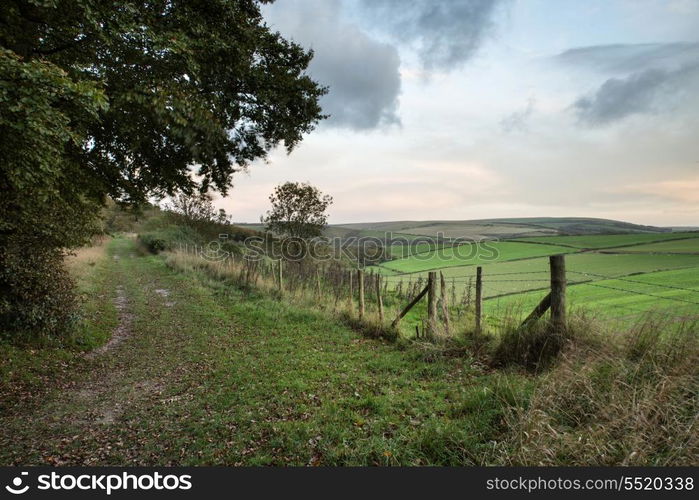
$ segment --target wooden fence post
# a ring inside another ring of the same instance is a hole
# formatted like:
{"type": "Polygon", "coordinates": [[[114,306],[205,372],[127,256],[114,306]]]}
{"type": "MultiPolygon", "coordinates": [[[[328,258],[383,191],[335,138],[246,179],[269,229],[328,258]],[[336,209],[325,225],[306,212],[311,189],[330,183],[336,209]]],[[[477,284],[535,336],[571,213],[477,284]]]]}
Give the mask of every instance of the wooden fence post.
{"type": "Polygon", "coordinates": [[[353,275],[353,271],[349,271],[349,298],[350,312],[353,312],[354,308],[354,304],[353,275]]]}
{"type": "Polygon", "coordinates": [[[437,313],[436,272],[431,270],[428,274],[428,325],[429,335],[432,336],[436,333],[437,313]]]}
{"type": "Polygon", "coordinates": [[[384,319],[384,314],[382,297],[381,280],[380,275],[377,275],[375,281],[378,310],[380,323],[383,325],[384,319]]]}
{"type": "Polygon", "coordinates": [[[477,334],[480,334],[482,330],[482,267],[478,266],[476,270],[476,281],[475,304],[475,330],[477,334]]]}
{"type": "Polygon", "coordinates": [[[444,321],[446,334],[449,335],[450,329],[450,323],[448,306],[447,299],[447,295],[446,284],[444,276],[440,270],[440,281],[441,303],[442,313],[444,321]]]}
{"type": "Polygon", "coordinates": [[[364,291],[364,275],[363,271],[357,270],[358,285],[359,301],[359,320],[363,319],[364,314],[365,310],[364,291]]]}
{"type": "Polygon", "coordinates": [[[278,263],[278,288],[280,295],[283,294],[283,262],[281,258],[278,263]]]}
{"type": "Polygon", "coordinates": [[[565,260],[564,255],[552,255],[550,259],[551,299],[550,298],[551,318],[552,325],[559,330],[565,328],[566,318],[566,306],[565,302],[566,288],[566,279],[565,260]]]}

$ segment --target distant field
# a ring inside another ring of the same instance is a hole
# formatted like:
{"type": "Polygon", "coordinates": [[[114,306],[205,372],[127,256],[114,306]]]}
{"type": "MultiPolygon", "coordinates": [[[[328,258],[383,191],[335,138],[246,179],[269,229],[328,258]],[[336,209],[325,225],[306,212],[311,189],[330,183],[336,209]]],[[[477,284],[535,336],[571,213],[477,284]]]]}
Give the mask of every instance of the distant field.
{"type": "Polygon", "coordinates": [[[692,253],[699,254],[699,232],[695,238],[675,240],[647,244],[629,247],[613,248],[607,250],[611,251],[616,251],[632,253],[692,253]]]}
{"type": "Polygon", "coordinates": [[[420,221],[416,222],[404,221],[402,222],[370,223],[364,224],[351,224],[340,226],[330,226],[334,228],[340,228],[344,230],[363,231],[377,231],[383,234],[391,233],[395,236],[399,234],[410,234],[414,236],[426,236],[433,237],[442,236],[448,238],[469,238],[478,240],[483,239],[506,238],[557,234],[556,231],[544,228],[539,228],[526,225],[512,224],[485,223],[466,221],[435,221],[429,222],[420,221]]]}
{"type": "Polygon", "coordinates": [[[565,217],[560,218],[542,217],[540,218],[522,218],[490,219],[455,221],[397,221],[344,224],[331,227],[339,227],[356,230],[365,230],[435,236],[441,233],[448,237],[495,238],[502,238],[567,234],[634,233],[662,233],[670,230],[657,227],[640,225],[619,221],[604,219],[565,217]]]}
{"type": "MultiPolygon", "coordinates": [[[[699,255],[669,255],[580,253],[567,255],[566,262],[569,282],[596,281],[611,277],[625,276],[635,273],[646,273],[699,266],[699,255]]],[[[485,298],[506,294],[525,292],[529,290],[549,287],[549,262],[547,257],[534,258],[487,264],[480,264],[483,269],[483,294],[485,298]]],[[[454,285],[459,296],[463,293],[469,282],[474,283],[476,270],[474,265],[449,267],[441,270],[445,277],[449,286],[454,285]]],[[[393,288],[401,279],[404,284],[421,278],[426,279],[427,271],[406,276],[389,275],[386,279],[393,288]]]]}
{"type": "Polygon", "coordinates": [[[586,248],[593,249],[610,248],[620,246],[631,245],[687,238],[699,238],[699,233],[678,233],[658,233],[636,234],[596,235],[537,237],[518,239],[518,241],[523,241],[570,246],[582,249],[586,248]]]}
{"type": "MultiPolygon", "coordinates": [[[[597,281],[587,284],[569,285],[567,295],[571,310],[583,309],[611,320],[631,321],[647,312],[657,312],[669,320],[699,320],[699,266],[686,269],[656,272],[623,278],[597,281]]],[[[533,291],[520,294],[507,296],[484,301],[484,311],[494,317],[499,316],[505,311],[525,316],[541,299],[547,291],[533,291]]]]}
{"type": "Polygon", "coordinates": [[[559,253],[568,253],[574,250],[568,247],[510,242],[488,242],[481,244],[467,244],[452,248],[445,248],[424,254],[416,255],[406,258],[385,262],[380,267],[391,271],[403,273],[411,273],[441,268],[468,265],[479,265],[516,259],[528,258],[559,253]]]}

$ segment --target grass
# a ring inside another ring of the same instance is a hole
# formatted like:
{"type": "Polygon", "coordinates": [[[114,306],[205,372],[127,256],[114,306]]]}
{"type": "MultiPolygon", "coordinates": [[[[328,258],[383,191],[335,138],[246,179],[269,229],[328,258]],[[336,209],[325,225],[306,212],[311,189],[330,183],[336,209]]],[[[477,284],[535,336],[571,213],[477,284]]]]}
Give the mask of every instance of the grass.
{"type": "Polygon", "coordinates": [[[628,247],[612,248],[608,251],[615,251],[633,253],[661,253],[699,254],[699,232],[696,237],[685,239],[671,240],[634,246],[628,247]]]}
{"type": "MultiPolygon", "coordinates": [[[[587,253],[566,255],[566,263],[570,282],[602,280],[606,277],[614,277],[699,266],[699,256],[695,255],[608,254],[587,253]]],[[[482,265],[484,285],[483,296],[488,298],[546,288],[549,286],[549,263],[547,257],[508,261],[482,265]]],[[[449,287],[455,286],[457,297],[461,298],[469,284],[475,283],[476,266],[447,267],[440,270],[444,275],[449,287]]],[[[427,279],[427,272],[417,273],[406,276],[382,272],[393,288],[401,281],[405,284],[420,278],[427,279]]]]}
{"type": "Polygon", "coordinates": [[[563,245],[581,249],[597,249],[636,245],[647,243],[689,238],[699,238],[699,233],[667,232],[669,233],[627,234],[593,235],[571,236],[556,236],[523,238],[517,241],[526,241],[546,244],[563,245]]]}
{"type": "Polygon", "coordinates": [[[570,248],[552,245],[544,245],[510,242],[492,242],[488,241],[476,244],[466,244],[455,247],[445,248],[383,263],[376,271],[381,272],[385,269],[391,271],[402,273],[414,273],[423,271],[468,265],[473,266],[519,259],[523,259],[559,253],[568,253],[572,251],[570,248]]]}
{"type": "MultiPolygon", "coordinates": [[[[567,294],[569,304],[575,309],[583,309],[593,312],[608,321],[615,320],[627,324],[632,324],[645,315],[665,316],[681,323],[684,320],[693,320],[699,318],[699,266],[677,270],[656,272],[609,280],[600,279],[588,284],[580,284],[568,287],[567,294]]],[[[491,317],[497,317],[507,310],[510,315],[517,310],[519,316],[524,316],[534,307],[546,292],[542,291],[534,291],[485,301],[484,308],[491,317]]]]}
{"type": "MultiPolygon", "coordinates": [[[[484,350],[474,350],[474,337],[443,345],[399,341],[394,343],[363,337],[337,319],[327,303],[305,307],[301,298],[279,300],[266,287],[241,287],[232,275],[201,265],[139,253],[133,240],[118,238],[109,242],[108,255],[84,278],[104,291],[121,285],[128,300],[130,335],[108,355],[89,359],[80,356],[45,380],[41,398],[18,399],[0,414],[0,464],[105,465],[462,465],[485,464],[696,464],[698,445],[690,424],[696,413],[696,392],[690,392],[696,377],[696,347],[688,330],[667,343],[642,334],[596,342],[587,341],[592,324],[576,325],[540,376],[518,366],[523,350],[509,350],[507,367],[492,368],[489,352],[513,337],[483,339],[484,350]],[[594,435],[583,437],[592,422],[594,435]],[[680,357],[670,346],[682,346],[680,357]]],[[[88,331],[101,331],[99,316],[86,316],[88,331]]],[[[111,299],[101,304],[112,315],[111,299]]]]}
{"type": "Polygon", "coordinates": [[[66,397],[65,387],[55,385],[43,399],[41,408],[28,415],[21,405],[2,416],[3,436],[0,454],[3,463],[126,464],[367,465],[483,464],[492,459],[492,442],[507,430],[500,425],[509,404],[525,404],[534,383],[524,376],[488,373],[466,357],[424,360],[421,351],[364,338],[322,311],[302,309],[256,291],[244,291],[223,283],[198,270],[179,272],[166,267],[162,257],[133,255],[133,241],[114,240],[110,252],[121,259],[108,261],[104,272],[111,277],[120,276],[134,314],[132,334],[113,358],[99,361],[81,360],[82,365],[64,377],[75,394],[66,397]],[[106,408],[120,408],[115,425],[104,423],[106,408]],[[102,384],[108,388],[94,397],[77,396],[102,384]],[[169,308],[155,290],[168,289],[169,308]]]}
{"type": "Polygon", "coordinates": [[[20,402],[33,399],[43,394],[48,385],[66,371],[72,369],[81,364],[82,353],[103,344],[110,336],[117,323],[117,315],[112,302],[115,277],[106,272],[110,265],[107,254],[107,248],[111,240],[107,238],[100,238],[92,246],[81,248],[66,257],[66,264],[75,280],[81,312],[80,319],[77,329],[64,339],[64,343],[40,348],[21,348],[8,343],[0,343],[0,411],[4,412],[20,402]]]}

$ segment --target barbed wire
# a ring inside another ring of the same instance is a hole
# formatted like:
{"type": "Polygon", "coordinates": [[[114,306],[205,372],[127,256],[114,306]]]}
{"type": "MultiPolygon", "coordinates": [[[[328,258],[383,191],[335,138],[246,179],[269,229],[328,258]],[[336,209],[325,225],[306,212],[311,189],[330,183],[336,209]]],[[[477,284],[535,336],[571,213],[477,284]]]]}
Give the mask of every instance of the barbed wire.
{"type": "Polygon", "coordinates": [[[590,286],[624,292],[626,293],[640,295],[649,296],[649,297],[662,299],[699,305],[699,302],[692,301],[678,298],[652,294],[636,291],[623,289],[621,288],[604,285],[590,281],[586,283],[590,286]]]}
{"type": "Polygon", "coordinates": [[[699,289],[694,289],[665,284],[655,283],[633,280],[631,280],[625,277],[615,277],[602,275],[594,273],[575,271],[567,271],[569,272],[602,278],[608,280],[614,280],[619,281],[639,284],[658,287],[693,292],[699,292],[699,289]]]}

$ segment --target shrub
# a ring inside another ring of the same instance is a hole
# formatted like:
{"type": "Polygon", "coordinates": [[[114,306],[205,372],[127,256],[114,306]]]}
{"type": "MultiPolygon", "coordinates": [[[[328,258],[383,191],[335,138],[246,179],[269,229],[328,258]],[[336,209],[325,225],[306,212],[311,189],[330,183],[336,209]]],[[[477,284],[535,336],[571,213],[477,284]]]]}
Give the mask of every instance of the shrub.
{"type": "Polygon", "coordinates": [[[74,327],[77,319],[76,310],[77,305],[72,280],[64,266],[62,253],[54,249],[41,250],[36,248],[31,252],[1,252],[0,257],[0,337],[15,344],[34,343],[43,343],[52,344],[63,341],[74,327]]]}
{"type": "Polygon", "coordinates": [[[156,236],[152,234],[146,234],[144,235],[139,235],[139,239],[141,242],[151,253],[156,254],[167,249],[167,245],[165,240],[156,236]]]}

